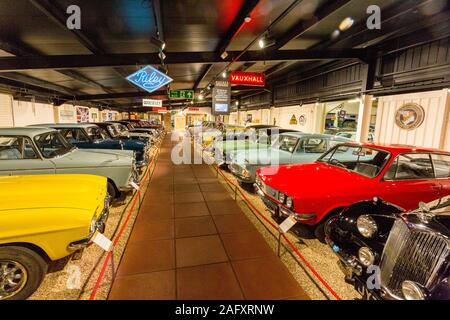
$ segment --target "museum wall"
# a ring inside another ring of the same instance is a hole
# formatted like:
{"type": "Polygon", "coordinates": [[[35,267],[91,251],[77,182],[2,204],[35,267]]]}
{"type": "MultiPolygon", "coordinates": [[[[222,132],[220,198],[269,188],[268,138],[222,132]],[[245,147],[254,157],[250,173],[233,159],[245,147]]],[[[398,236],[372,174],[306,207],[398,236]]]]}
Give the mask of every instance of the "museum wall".
{"type": "Polygon", "coordinates": [[[449,113],[448,98],[449,93],[446,88],[445,90],[441,90],[426,92],[387,96],[381,97],[379,100],[377,115],[375,135],[375,140],[382,143],[404,144],[450,150],[447,130],[449,113]],[[423,123],[416,128],[409,129],[402,129],[396,122],[397,111],[407,103],[415,103],[421,106],[424,111],[423,123]]]}

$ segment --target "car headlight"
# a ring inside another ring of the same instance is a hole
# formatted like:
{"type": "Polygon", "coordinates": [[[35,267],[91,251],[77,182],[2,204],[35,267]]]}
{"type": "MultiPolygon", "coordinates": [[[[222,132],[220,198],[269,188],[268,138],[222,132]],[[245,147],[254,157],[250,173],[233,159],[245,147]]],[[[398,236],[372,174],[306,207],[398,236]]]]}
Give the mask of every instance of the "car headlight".
{"type": "Polygon", "coordinates": [[[288,208],[292,208],[293,206],[293,199],[291,197],[287,197],[286,200],[286,205],[288,208]]]}
{"type": "Polygon", "coordinates": [[[402,292],[406,300],[424,300],[425,298],[425,294],[423,288],[418,284],[412,281],[407,280],[402,283],[402,292]]]}
{"type": "Polygon", "coordinates": [[[245,178],[249,178],[251,177],[251,173],[246,169],[245,168],[242,172],[242,176],[245,178]]]}
{"type": "Polygon", "coordinates": [[[362,235],[367,238],[371,238],[374,237],[378,230],[378,227],[374,219],[368,215],[361,215],[357,220],[357,228],[361,235],[362,235]]]}
{"type": "Polygon", "coordinates": [[[284,203],[286,198],[286,195],[285,194],[280,192],[278,196],[278,200],[282,203],[284,203]]]}
{"type": "Polygon", "coordinates": [[[91,221],[90,226],[90,232],[91,234],[95,232],[97,228],[97,219],[96,215],[94,215],[91,221]]]}
{"type": "Polygon", "coordinates": [[[375,260],[375,256],[374,254],[369,248],[365,247],[361,247],[358,252],[358,258],[361,263],[366,267],[372,266],[375,260]]]}

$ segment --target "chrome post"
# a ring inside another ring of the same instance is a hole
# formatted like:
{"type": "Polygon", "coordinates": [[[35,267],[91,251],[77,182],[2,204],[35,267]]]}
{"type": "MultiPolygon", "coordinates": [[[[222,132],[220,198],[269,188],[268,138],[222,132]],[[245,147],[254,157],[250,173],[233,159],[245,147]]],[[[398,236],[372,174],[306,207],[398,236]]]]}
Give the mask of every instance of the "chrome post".
{"type": "Polygon", "coordinates": [[[281,256],[281,231],[279,231],[278,240],[278,248],[277,250],[279,259],[281,256]]]}

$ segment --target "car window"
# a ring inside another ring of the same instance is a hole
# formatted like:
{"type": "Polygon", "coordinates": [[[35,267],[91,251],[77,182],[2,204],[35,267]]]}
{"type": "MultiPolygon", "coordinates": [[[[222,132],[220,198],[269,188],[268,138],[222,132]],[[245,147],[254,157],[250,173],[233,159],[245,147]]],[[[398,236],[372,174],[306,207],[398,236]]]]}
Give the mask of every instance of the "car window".
{"type": "Polygon", "coordinates": [[[78,143],[89,143],[90,141],[89,137],[88,137],[82,129],[71,128],[69,129],[64,129],[60,130],[60,132],[65,139],[69,142],[73,144],[78,143]]]}
{"type": "Polygon", "coordinates": [[[39,135],[34,138],[36,144],[42,155],[46,158],[52,158],[63,155],[70,151],[75,147],[69,144],[59,132],[50,132],[43,134],[39,135]]]}
{"type": "Polygon", "coordinates": [[[275,148],[278,149],[292,153],[294,150],[297,144],[298,140],[298,138],[289,136],[286,136],[280,135],[274,145],[275,148]]]}
{"type": "Polygon", "coordinates": [[[409,153],[411,154],[405,154],[398,156],[396,160],[392,163],[390,167],[387,171],[384,178],[387,180],[412,180],[429,179],[434,178],[433,166],[429,154],[409,153]]]}
{"type": "Polygon", "coordinates": [[[433,164],[435,172],[437,178],[449,178],[450,176],[450,155],[434,154],[430,155],[432,156],[433,164]]]}
{"type": "Polygon", "coordinates": [[[0,160],[11,160],[38,159],[38,156],[33,148],[32,143],[30,139],[26,137],[0,137],[0,160]]]}
{"type": "Polygon", "coordinates": [[[96,127],[88,127],[86,130],[87,133],[91,139],[96,140],[103,140],[108,139],[107,133],[106,133],[100,129],[102,128],[96,127]]]}
{"type": "Polygon", "coordinates": [[[362,147],[356,146],[340,145],[332,149],[317,161],[329,163],[331,165],[343,168],[352,171],[361,175],[373,178],[377,176],[383,169],[389,160],[390,154],[386,151],[362,147]]]}
{"type": "Polygon", "coordinates": [[[324,153],[327,149],[327,142],[325,139],[315,138],[304,138],[300,140],[299,146],[297,149],[297,153],[324,153]]]}

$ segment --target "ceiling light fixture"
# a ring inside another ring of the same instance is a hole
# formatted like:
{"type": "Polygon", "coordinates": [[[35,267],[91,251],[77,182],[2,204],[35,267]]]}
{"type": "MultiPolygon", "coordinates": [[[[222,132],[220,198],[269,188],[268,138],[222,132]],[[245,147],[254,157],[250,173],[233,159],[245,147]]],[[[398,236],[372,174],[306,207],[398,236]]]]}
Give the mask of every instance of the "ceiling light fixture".
{"type": "Polygon", "coordinates": [[[354,20],[352,17],[346,17],[339,25],[339,30],[343,32],[347,30],[352,27],[355,21],[354,20]]]}
{"type": "Polygon", "coordinates": [[[154,36],[152,36],[150,40],[151,43],[159,49],[162,50],[164,50],[166,46],[166,43],[163,41],[159,39],[154,36]]]}
{"type": "Polygon", "coordinates": [[[228,56],[228,55],[227,51],[224,51],[221,55],[221,57],[224,61],[228,56]]]}
{"type": "Polygon", "coordinates": [[[244,20],[246,24],[247,23],[250,23],[252,19],[251,16],[247,15],[249,16],[246,16],[244,20]]]}
{"type": "Polygon", "coordinates": [[[200,94],[198,98],[200,99],[198,100],[204,100],[204,98],[203,94],[200,94]]]}
{"type": "Polygon", "coordinates": [[[227,73],[225,70],[222,74],[222,77],[225,79],[227,77],[227,73]]]}
{"type": "Polygon", "coordinates": [[[258,43],[261,50],[262,49],[265,47],[265,42],[264,38],[261,38],[258,43]]]}
{"type": "Polygon", "coordinates": [[[166,58],[166,56],[164,52],[162,51],[160,51],[160,53],[158,55],[161,60],[165,60],[166,58]]]}
{"type": "Polygon", "coordinates": [[[333,31],[331,35],[331,39],[333,39],[333,40],[339,37],[340,33],[340,31],[341,30],[337,29],[333,31]]]}

